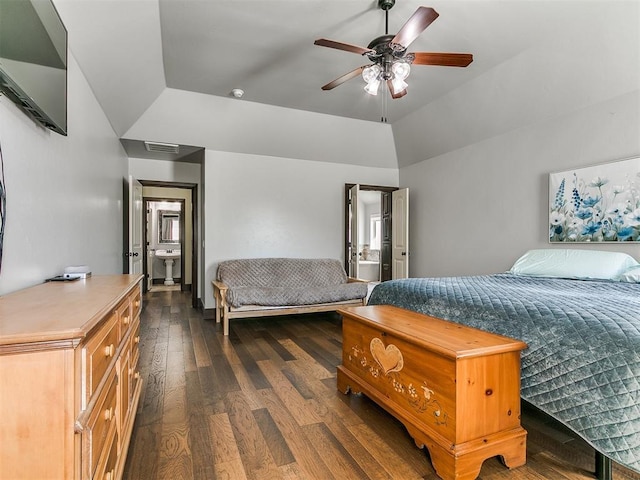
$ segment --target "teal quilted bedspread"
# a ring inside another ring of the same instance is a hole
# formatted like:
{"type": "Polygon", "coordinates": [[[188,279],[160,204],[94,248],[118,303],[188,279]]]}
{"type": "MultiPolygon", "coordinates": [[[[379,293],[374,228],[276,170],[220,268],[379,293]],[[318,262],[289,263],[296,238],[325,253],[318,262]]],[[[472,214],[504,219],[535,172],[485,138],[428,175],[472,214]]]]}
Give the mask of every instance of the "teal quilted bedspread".
{"type": "Polygon", "coordinates": [[[368,304],[390,304],[522,340],[529,345],[522,353],[522,398],[554,417],[582,437],[596,449],[620,464],[640,472],[640,284],[600,281],[584,281],[496,274],[496,275],[395,280],[381,283],[372,292],[368,304]]]}

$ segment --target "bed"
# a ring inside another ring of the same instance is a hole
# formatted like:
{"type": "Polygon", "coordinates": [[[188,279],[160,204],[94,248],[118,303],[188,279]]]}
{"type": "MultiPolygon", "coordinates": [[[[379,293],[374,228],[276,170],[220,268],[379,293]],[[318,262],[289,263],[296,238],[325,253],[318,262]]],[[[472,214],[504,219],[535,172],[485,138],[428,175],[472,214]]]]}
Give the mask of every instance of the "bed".
{"type": "MultiPolygon", "coordinates": [[[[555,250],[528,251],[508,273],[489,275],[434,278],[416,278],[383,282],[375,287],[369,299],[369,305],[390,304],[522,340],[529,345],[522,354],[522,398],[576,432],[604,456],[640,473],[640,282],[640,264],[628,255],[610,252],[555,250]],[[591,264],[597,258],[595,270],[580,264],[586,257],[591,264]],[[611,256],[603,258],[604,253],[612,253],[619,258],[615,262],[611,256]]],[[[598,474],[601,478],[611,476],[607,472],[598,474]]]]}

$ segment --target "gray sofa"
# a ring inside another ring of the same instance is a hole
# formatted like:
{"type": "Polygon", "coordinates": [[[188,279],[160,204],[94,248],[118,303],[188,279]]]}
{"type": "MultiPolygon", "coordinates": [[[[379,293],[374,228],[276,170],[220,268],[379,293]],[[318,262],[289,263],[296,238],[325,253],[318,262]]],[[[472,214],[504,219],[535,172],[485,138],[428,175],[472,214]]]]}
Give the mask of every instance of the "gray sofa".
{"type": "Polygon", "coordinates": [[[223,322],[224,336],[229,334],[229,319],[234,318],[242,318],[331,311],[347,306],[365,305],[368,290],[367,283],[353,278],[348,278],[340,261],[331,259],[276,258],[258,258],[222,261],[218,266],[217,279],[212,282],[216,304],[216,322],[223,322]]]}

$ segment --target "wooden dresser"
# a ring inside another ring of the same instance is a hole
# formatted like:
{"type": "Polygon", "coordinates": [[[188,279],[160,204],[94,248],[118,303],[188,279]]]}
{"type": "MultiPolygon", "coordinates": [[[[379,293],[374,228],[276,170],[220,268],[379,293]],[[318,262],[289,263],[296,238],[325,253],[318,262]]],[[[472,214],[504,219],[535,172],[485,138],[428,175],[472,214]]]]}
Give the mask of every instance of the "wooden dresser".
{"type": "Polygon", "coordinates": [[[499,455],[510,469],[520,466],[526,462],[526,431],[520,426],[520,352],[527,345],[520,341],[388,305],[344,308],[338,311],[343,317],[343,359],[337,373],[337,387],[342,392],[363,392],[403,423],[419,447],[427,447],[435,470],[445,480],[471,480],[476,478],[485,459],[499,455]]]}
{"type": "Polygon", "coordinates": [[[138,369],[141,298],[140,275],[107,275],[69,282],[46,283],[0,297],[0,478],[9,480],[20,479],[117,479],[122,475],[141,388],[138,369]]]}

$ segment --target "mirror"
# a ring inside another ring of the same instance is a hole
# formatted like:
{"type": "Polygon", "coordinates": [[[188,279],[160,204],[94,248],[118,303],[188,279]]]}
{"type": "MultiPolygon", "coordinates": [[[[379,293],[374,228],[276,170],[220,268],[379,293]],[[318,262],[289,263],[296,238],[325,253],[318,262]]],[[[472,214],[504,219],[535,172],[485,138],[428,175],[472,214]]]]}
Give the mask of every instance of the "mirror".
{"type": "Polygon", "coordinates": [[[176,244],[180,242],[180,212],[167,210],[158,210],[158,243],[163,244],[176,244]]]}

